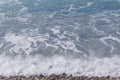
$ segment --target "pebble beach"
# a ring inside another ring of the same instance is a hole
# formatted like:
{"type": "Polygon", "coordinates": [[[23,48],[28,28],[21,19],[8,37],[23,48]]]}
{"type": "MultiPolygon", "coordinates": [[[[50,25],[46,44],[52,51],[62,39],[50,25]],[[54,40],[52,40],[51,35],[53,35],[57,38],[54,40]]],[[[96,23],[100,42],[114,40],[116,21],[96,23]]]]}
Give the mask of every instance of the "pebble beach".
{"type": "Polygon", "coordinates": [[[69,75],[68,77],[68,75],[64,73],[60,75],[52,74],[48,76],[45,76],[41,74],[42,75],[36,75],[26,76],[28,77],[21,75],[23,76],[8,76],[10,77],[4,76],[0,76],[0,80],[120,80],[120,77],[116,77],[106,76],[101,77],[93,76],[90,77],[86,76],[75,76],[69,75]]]}

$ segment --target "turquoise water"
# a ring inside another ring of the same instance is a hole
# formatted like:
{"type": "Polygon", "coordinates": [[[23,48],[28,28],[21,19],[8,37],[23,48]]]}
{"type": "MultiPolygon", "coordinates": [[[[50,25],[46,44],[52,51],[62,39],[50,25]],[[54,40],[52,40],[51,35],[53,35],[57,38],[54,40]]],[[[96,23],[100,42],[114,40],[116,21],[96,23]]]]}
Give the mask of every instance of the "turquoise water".
{"type": "Polygon", "coordinates": [[[13,74],[11,75],[23,74],[27,75],[28,74],[35,74],[46,73],[46,74],[67,72],[65,73],[72,74],[81,73],[84,75],[95,75],[99,76],[106,75],[116,76],[120,76],[119,62],[120,62],[119,56],[120,54],[120,0],[11,0],[3,1],[5,0],[0,0],[0,54],[1,60],[0,58],[1,69],[0,67],[1,72],[0,74],[8,75],[13,74]],[[116,67],[118,69],[116,72],[112,73],[116,67]],[[76,65],[78,69],[74,69],[73,65],[76,65]],[[5,72],[5,68],[9,68],[8,72],[5,72]],[[102,72],[99,70],[104,68],[105,70],[102,72]],[[28,71],[26,71],[26,66],[28,66],[28,71]],[[4,61],[7,64],[2,65],[4,61]],[[39,66],[38,70],[34,69],[39,66]],[[53,66],[52,70],[49,66],[53,66]],[[47,65],[44,69],[43,67],[43,66],[47,65]],[[98,63],[96,66],[94,63],[98,63]],[[17,66],[20,66],[18,70],[17,66]],[[91,66],[94,64],[95,66],[91,66]],[[39,69],[42,67],[43,69],[39,69]],[[34,67],[29,66],[31,65],[34,67]],[[100,65],[103,64],[103,66],[100,65]]]}

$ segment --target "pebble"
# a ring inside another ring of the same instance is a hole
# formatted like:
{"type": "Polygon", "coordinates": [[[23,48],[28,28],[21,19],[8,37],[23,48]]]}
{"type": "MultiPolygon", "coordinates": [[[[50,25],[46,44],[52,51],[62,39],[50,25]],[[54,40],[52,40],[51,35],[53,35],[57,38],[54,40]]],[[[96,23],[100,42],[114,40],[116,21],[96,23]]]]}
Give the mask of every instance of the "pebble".
{"type": "Polygon", "coordinates": [[[10,76],[8,77],[4,76],[0,76],[0,80],[120,80],[120,77],[115,78],[113,77],[108,76],[98,77],[94,76],[90,77],[86,76],[75,76],[69,75],[68,77],[68,75],[64,73],[60,75],[52,74],[48,76],[45,76],[41,74],[42,75],[32,75],[28,77],[22,76],[10,76]]]}

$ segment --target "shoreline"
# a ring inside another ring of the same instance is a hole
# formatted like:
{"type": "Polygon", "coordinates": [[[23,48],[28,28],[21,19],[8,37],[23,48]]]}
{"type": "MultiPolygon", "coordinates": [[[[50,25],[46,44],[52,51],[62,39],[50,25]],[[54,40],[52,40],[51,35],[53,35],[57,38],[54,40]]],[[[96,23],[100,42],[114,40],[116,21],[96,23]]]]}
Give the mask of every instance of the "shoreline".
{"type": "Polygon", "coordinates": [[[0,75],[0,80],[120,80],[120,77],[116,77],[106,76],[100,77],[94,76],[88,77],[90,76],[78,76],[68,75],[64,73],[60,75],[55,74],[47,75],[49,76],[44,75],[40,74],[42,75],[34,75],[26,76],[22,75],[14,76],[8,76],[10,77],[6,76],[0,75]]]}

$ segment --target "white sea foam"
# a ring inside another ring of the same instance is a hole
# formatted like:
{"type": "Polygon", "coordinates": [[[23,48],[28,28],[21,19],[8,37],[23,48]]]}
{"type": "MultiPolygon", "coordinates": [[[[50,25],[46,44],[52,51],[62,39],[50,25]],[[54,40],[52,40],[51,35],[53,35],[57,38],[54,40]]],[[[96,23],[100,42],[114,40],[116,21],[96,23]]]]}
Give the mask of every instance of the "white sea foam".
{"type": "MultiPolygon", "coordinates": [[[[40,73],[48,75],[53,73],[57,74],[61,74],[65,72],[65,73],[70,74],[78,75],[95,76],[105,76],[109,75],[115,77],[119,77],[120,75],[120,61],[119,56],[109,57],[105,58],[101,58],[93,57],[95,55],[91,55],[88,59],[75,58],[71,58],[63,56],[55,56],[55,55],[51,57],[46,57],[42,55],[30,56],[31,55],[27,54],[29,56],[23,57],[19,55],[18,55],[12,58],[12,56],[7,56],[3,54],[1,54],[0,57],[0,75],[8,75],[6,76],[13,75],[23,75],[42,74],[40,73]]],[[[19,51],[22,50],[26,52],[24,53],[28,53],[32,52],[33,48],[32,50],[31,43],[34,42],[37,46],[36,42],[39,41],[43,41],[43,42],[49,38],[49,36],[46,37],[45,35],[43,36],[40,35],[35,37],[30,37],[28,36],[24,33],[23,32],[27,30],[23,30],[22,34],[18,34],[10,33],[6,34],[6,35],[4,38],[6,42],[10,42],[16,46],[12,47],[10,51],[13,51],[17,53],[19,53],[23,54],[19,51]]],[[[69,42],[60,42],[61,45],[65,47],[62,48],[66,49],[70,48],[72,50],[76,50],[76,45],[75,47],[74,43],[67,41],[69,42]]],[[[115,38],[111,37],[103,39],[103,40],[107,39],[111,39],[115,40],[115,38]]],[[[47,46],[48,45],[52,45],[53,47],[56,45],[50,44],[49,44],[45,42],[47,46]]],[[[32,29],[33,33],[35,32],[32,29]]]]}
{"type": "Polygon", "coordinates": [[[8,75],[6,76],[13,75],[23,75],[40,74],[42,73],[48,75],[53,73],[57,74],[61,74],[65,72],[65,73],[70,74],[78,75],[95,76],[105,76],[110,75],[114,77],[119,77],[120,75],[120,59],[119,59],[120,57],[117,57],[115,56],[111,58],[104,58],[102,59],[98,58],[94,58],[86,60],[78,59],[70,59],[65,57],[59,56],[55,56],[50,58],[46,58],[42,56],[31,56],[24,58],[23,58],[19,56],[14,57],[16,58],[12,58],[2,55],[0,55],[0,75],[8,75]]]}
{"type": "MultiPolygon", "coordinates": [[[[0,0],[0,6],[4,6],[6,5],[6,9],[1,7],[0,12],[0,26],[1,32],[0,41],[0,75],[6,75],[4,76],[15,75],[21,75],[44,74],[48,74],[48,75],[53,73],[58,74],[64,73],[77,75],[98,76],[105,76],[109,75],[115,77],[119,77],[120,75],[120,60],[119,51],[120,38],[119,37],[120,32],[119,31],[119,19],[120,13],[119,15],[120,10],[111,10],[93,14],[76,13],[78,8],[82,10],[83,9],[94,6],[94,1],[92,2],[86,2],[86,5],[77,7],[77,5],[73,4],[69,4],[67,11],[71,13],[74,12],[73,14],[66,13],[64,14],[59,11],[58,12],[53,10],[52,14],[50,11],[45,12],[43,11],[39,12],[39,8],[40,6],[38,2],[36,1],[43,1],[41,0],[35,0],[34,5],[35,6],[29,5],[29,3],[25,1],[21,2],[18,0],[0,0]],[[102,55],[105,57],[98,58],[94,56],[96,54],[102,55]],[[79,57],[79,55],[84,55],[87,57],[83,58],[79,57]],[[34,54],[34,53],[38,53],[40,54],[31,55],[31,53],[34,54]],[[7,9],[10,5],[11,9],[11,10],[7,9]],[[90,52],[90,57],[86,56],[87,53],[89,55],[90,52]],[[15,8],[17,4],[17,7],[14,12],[14,6],[15,8]],[[51,55],[51,52],[57,52],[51,55]],[[47,56],[43,55],[47,53],[47,56]],[[15,33],[15,28],[17,32],[15,33]],[[3,37],[4,33],[6,35],[3,37]],[[107,57],[110,56],[113,55],[112,57],[107,57]],[[6,4],[10,4],[9,6],[7,5],[6,4]],[[11,11],[12,9],[13,7],[13,11],[11,11]],[[19,27],[18,29],[15,27],[19,27]],[[7,13],[10,12],[11,14],[7,13]],[[25,27],[25,29],[22,28],[25,27]],[[33,11],[38,11],[36,12],[33,11]],[[105,50],[107,49],[108,51],[105,50]],[[108,53],[111,52],[110,54],[108,53]],[[13,54],[16,53],[15,55],[13,54]],[[75,54],[78,53],[77,55],[75,54]],[[78,56],[77,58],[75,57],[78,56]]],[[[105,0],[103,1],[107,1],[109,0],[105,0]]],[[[118,1],[120,0],[115,0],[118,1]]],[[[62,9],[65,10],[67,9],[62,9]]]]}
{"type": "Polygon", "coordinates": [[[60,33],[59,26],[55,26],[54,28],[51,28],[51,31],[55,34],[56,34],[60,33]]]}
{"type": "Polygon", "coordinates": [[[0,5],[12,3],[10,2],[19,2],[19,0],[0,0],[0,5]]]}
{"type": "Polygon", "coordinates": [[[56,49],[58,49],[58,48],[60,45],[63,49],[68,50],[72,50],[74,52],[81,52],[82,54],[82,51],[78,50],[74,42],[75,41],[70,40],[64,41],[58,40],[60,39],[55,39],[53,40],[54,44],[52,43],[46,42],[50,40],[48,39],[52,37],[50,35],[46,33],[47,34],[41,34],[37,33],[37,29],[35,30],[31,30],[30,32],[30,29],[27,33],[27,30],[20,31],[22,32],[20,33],[16,33],[18,34],[10,32],[8,33],[4,36],[5,42],[10,42],[12,46],[13,44],[14,46],[10,48],[9,52],[12,53],[14,52],[17,53],[21,54],[23,51],[27,54],[29,54],[35,49],[30,46],[33,44],[37,47],[37,44],[36,44],[38,41],[44,43],[46,46],[47,47],[51,46],[52,47],[56,49]],[[32,36],[34,35],[36,34],[36,36],[32,36]]]}
{"type": "Polygon", "coordinates": [[[5,4],[13,1],[14,0],[0,0],[0,4],[5,4]]]}
{"type": "Polygon", "coordinates": [[[108,45],[106,41],[104,40],[109,40],[109,39],[117,42],[120,43],[120,39],[118,37],[114,37],[110,35],[108,37],[104,37],[100,39],[105,45],[108,45]]]}
{"type": "Polygon", "coordinates": [[[4,35],[4,40],[5,38],[6,42],[11,42],[12,46],[13,45],[15,46],[13,47],[9,50],[11,54],[12,53],[14,52],[17,53],[22,53],[21,50],[24,51],[25,51],[26,54],[30,54],[33,50],[31,46],[32,42],[36,45],[36,42],[39,41],[43,42],[43,41],[47,40],[47,37],[45,36],[39,35],[41,36],[34,37],[30,37],[24,34],[22,35],[10,33],[8,33],[8,35],[7,33],[5,37],[4,35]]]}
{"type": "Polygon", "coordinates": [[[78,7],[81,9],[88,7],[89,7],[94,3],[92,2],[87,2],[87,5],[78,7]]]}

